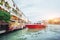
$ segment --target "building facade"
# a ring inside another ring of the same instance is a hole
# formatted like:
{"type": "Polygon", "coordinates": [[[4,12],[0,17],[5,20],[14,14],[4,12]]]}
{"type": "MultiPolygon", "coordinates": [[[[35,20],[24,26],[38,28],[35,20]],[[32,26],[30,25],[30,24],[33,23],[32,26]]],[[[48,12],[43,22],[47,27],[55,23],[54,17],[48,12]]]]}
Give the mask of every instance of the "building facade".
{"type": "Polygon", "coordinates": [[[12,30],[16,29],[23,28],[26,23],[28,23],[28,19],[23,15],[23,11],[22,13],[20,9],[19,11],[19,9],[14,2],[14,0],[0,0],[0,10],[5,10],[5,11],[10,13],[11,16],[9,25],[9,29],[12,30]],[[23,16],[24,16],[24,17],[23,18],[23,16]]]}

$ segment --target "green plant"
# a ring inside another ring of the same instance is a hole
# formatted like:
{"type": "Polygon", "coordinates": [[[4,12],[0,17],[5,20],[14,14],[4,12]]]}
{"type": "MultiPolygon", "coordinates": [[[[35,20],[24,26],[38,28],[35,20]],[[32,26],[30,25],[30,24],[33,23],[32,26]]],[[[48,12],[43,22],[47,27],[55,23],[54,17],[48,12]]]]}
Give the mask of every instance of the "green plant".
{"type": "Polygon", "coordinates": [[[11,17],[9,12],[8,12],[1,10],[0,11],[0,20],[2,21],[9,22],[10,21],[10,17],[11,17]]]}

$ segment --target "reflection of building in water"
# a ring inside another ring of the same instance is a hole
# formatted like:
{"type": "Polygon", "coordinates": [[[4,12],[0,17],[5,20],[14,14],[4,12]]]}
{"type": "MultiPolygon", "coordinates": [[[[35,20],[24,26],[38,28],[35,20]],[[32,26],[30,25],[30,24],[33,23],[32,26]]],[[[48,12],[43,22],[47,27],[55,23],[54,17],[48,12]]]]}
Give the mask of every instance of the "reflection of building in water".
{"type": "Polygon", "coordinates": [[[17,28],[21,27],[22,28],[27,22],[28,24],[28,20],[24,15],[15,4],[13,0],[0,0],[0,10],[3,10],[10,13],[11,17],[10,22],[10,28],[16,27],[17,28]]]}

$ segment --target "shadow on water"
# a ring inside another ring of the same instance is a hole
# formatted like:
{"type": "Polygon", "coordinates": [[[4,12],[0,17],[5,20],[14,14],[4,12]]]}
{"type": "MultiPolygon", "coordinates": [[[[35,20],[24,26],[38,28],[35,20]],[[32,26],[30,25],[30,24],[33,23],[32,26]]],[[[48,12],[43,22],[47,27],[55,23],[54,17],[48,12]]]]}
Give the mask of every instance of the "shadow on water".
{"type": "Polygon", "coordinates": [[[2,36],[5,36],[13,33],[18,31],[20,30],[13,30],[15,31],[11,31],[0,34],[0,38],[2,36]]]}
{"type": "MultiPolygon", "coordinates": [[[[21,39],[22,40],[24,38],[20,38],[18,37],[22,36],[23,32],[24,34],[24,29],[22,30],[17,30],[11,31],[7,33],[0,34],[0,40],[16,40],[21,39]]],[[[25,37],[24,39],[26,39],[25,37]]]]}

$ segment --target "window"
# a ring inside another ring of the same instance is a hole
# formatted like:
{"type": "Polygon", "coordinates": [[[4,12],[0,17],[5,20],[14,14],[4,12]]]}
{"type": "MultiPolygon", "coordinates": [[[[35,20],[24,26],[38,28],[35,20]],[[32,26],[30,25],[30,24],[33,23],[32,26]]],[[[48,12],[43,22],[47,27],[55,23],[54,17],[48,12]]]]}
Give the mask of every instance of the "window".
{"type": "Polygon", "coordinates": [[[0,0],[0,5],[4,5],[2,4],[6,1],[3,0],[0,0]]]}
{"type": "Polygon", "coordinates": [[[5,5],[8,9],[11,8],[8,3],[9,2],[5,2],[5,5]]]}
{"type": "Polygon", "coordinates": [[[17,14],[17,9],[16,11],[13,7],[12,11],[16,14],[17,14]]]}

